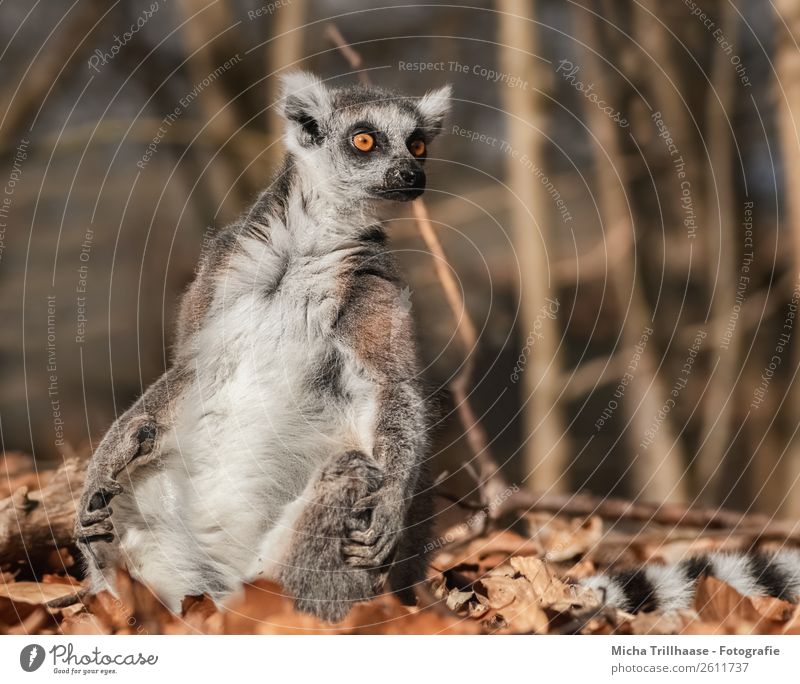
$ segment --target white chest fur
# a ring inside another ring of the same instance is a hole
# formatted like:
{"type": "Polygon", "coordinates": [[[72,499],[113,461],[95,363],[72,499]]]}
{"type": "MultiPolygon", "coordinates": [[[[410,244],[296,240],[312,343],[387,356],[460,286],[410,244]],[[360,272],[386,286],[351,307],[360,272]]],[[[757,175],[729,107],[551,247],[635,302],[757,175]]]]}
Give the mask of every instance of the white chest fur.
{"type": "Polygon", "coordinates": [[[281,527],[286,525],[286,513],[300,496],[324,458],[353,447],[370,452],[375,410],[374,389],[362,375],[352,354],[338,345],[332,330],[342,294],[341,273],[347,249],[318,256],[283,256],[268,245],[253,243],[233,258],[230,270],[220,274],[210,312],[198,335],[195,357],[189,362],[196,378],[178,403],[171,432],[165,437],[163,465],[130,484],[135,497],[122,502],[125,517],[139,517],[139,524],[127,524],[119,542],[132,570],[169,600],[202,587],[214,594],[214,584],[236,586],[265,561],[275,560],[269,546],[280,544],[281,527]]]}

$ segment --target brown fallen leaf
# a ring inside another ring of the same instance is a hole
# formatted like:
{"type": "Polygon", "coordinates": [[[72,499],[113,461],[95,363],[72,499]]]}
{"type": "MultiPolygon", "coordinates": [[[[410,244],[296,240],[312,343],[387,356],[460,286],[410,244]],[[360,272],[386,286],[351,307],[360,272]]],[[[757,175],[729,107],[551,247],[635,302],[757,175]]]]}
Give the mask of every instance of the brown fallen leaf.
{"type": "Polygon", "coordinates": [[[517,633],[547,633],[552,619],[557,624],[564,624],[570,621],[574,615],[582,611],[599,606],[596,597],[589,591],[569,584],[561,580],[552,573],[545,562],[536,557],[512,557],[509,562],[493,570],[474,584],[477,599],[489,609],[485,623],[490,630],[517,633]]]}
{"type": "Polygon", "coordinates": [[[780,633],[785,634],[800,634],[800,604],[796,605],[791,617],[787,621],[784,625],[780,633]]]}
{"type": "Polygon", "coordinates": [[[117,630],[125,628],[129,613],[125,611],[125,606],[119,599],[108,592],[104,591],[87,597],[84,601],[88,612],[98,624],[99,633],[115,633],[117,630]]]}
{"type": "Polygon", "coordinates": [[[79,590],[82,586],[81,581],[69,575],[51,574],[46,574],[41,577],[41,583],[46,584],[69,585],[79,590]]]}
{"type": "Polygon", "coordinates": [[[446,615],[432,607],[416,608],[404,606],[392,595],[386,594],[367,602],[356,605],[342,622],[334,624],[328,623],[295,611],[292,599],[286,595],[280,586],[270,582],[259,581],[246,587],[240,596],[223,609],[223,629],[226,634],[426,634],[453,633],[479,633],[480,627],[473,621],[446,615]]]}
{"type": "Polygon", "coordinates": [[[773,597],[761,597],[743,596],[731,586],[712,577],[704,577],[698,583],[695,599],[694,607],[701,621],[719,624],[721,630],[725,631],[733,629],[735,633],[755,633],[764,634],[781,633],[785,625],[793,618],[796,607],[792,604],[773,597]]]}
{"type": "Polygon", "coordinates": [[[541,545],[537,542],[509,530],[502,530],[493,533],[489,536],[473,540],[465,547],[455,552],[445,551],[436,556],[433,561],[435,566],[451,568],[463,565],[478,565],[477,571],[481,573],[495,567],[515,555],[539,555],[543,552],[541,545]]]}
{"type": "Polygon", "coordinates": [[[168,627],[172,627],[180,618],[169,611],[155,595],[145,585],[132,579],[128,573],[120,569],[117,574],[116,585],[117,597],[106,591],[86,597],[84,603],[89,613],[97,619],[97,628],[103,633],[134,634],[157,634],[166,633],[168,627]]]}
{"type": "Polygon", "coordinates": [[[670,635],[682,633],[690,624],[698,622],[698,615],[693,611],[671,611],[666,613],[650,612],[643,612],[633,615],[619,613],[617,620],[618,624],[616,632],[621,634],[644,635],[670,635]]]}
{"type": "Polygon", "coordinates": [[[98,616],[94,615],[89,612],[82,612],[73,616],[66,617],[61,623],[60,628],[60,632],[66,635],[103,635],[112,633],[111,627],[98,616]]]}
{"type": "Polygon", "coordinates": [[[471,591],[462,591],[455,589],[450,591],[446,598],[446,605],[448,609],[454,612],[458,612],[462,607],[475,597],[475,592],[471,591]]]}
{"type": "Polygon", "coordinates": [[[159,634],[164,633],[166,626],[179,621],[179,617],[169,611],[159,598],[145,585],[135,580],[125,570],[118,570],[116,580],[116,588],[118,599],[111,598],[119,604],[119,610],[125,617],[125,625],[118,633],[145,634],[159,634]]]}
{"type": "Polygon", "coordinates": [[[357,605],[339,627],[344,633],[357,634],[385,634],[408,635],[443,634],[479,634],[482,628],[476,621],[466,617],[459,617],[451,615],[442,610],[437,610],[435,606],[428,606],[420,608],[404,606],[393,595],[384,595],[369,602],[357,605]]]}
{"type": "Polygon", "coordinates": [[[581,518],[574,518],[568,521],[550,514],[538,513],[530,513],[525,516],[528,526],[528,531],[531,538],[542,545],[544,559],[555,562],[569,560],[587,553],[602,539],[603,525],[601,518],[592,515],[589,519],[581,518]]]}
{"type": "Polygon", "coordinates": [[[565,571],[564,575],[572,580],[576,580],[591,576],[597,573],[597,568],[595,564],[588,560],[581,560],[571,566],[565,571]]]}
{"type": "Polygon", "coordinates": [[[488,614],[491,630],[500,632],[545,634],[548,630],[549,618],[541,606],[532,584],[523,578],[515,578],[497,575],[484,578],[479,583],[485,593],[486,603],[494,614],[488,614]],[[500,615],[502,620],[498,621],[500,615]]]}
{"type": "Polygon", "coordinates": [[[35,582],[12,582],[0,584],[0,633],[34,633],[45,626],[55,626],[55,622],[46,609],[45,605],[48,601],[74,593],[74,589],[71,585],[57,584],[43,584],[35,582]]]}
{"type": "Polygon", "coordinates": [[[5,633],[10,635],[19,634],[41,634],[47,628],[52,628],[56,626],[56,621],[43,606],[37,606],[23,619],[17,624],[9,627],[5,633]]]}
{"type": "Polygon", "coordinates": [[[523,599],[532,597],[532,592],[528,584],[507,576],[496,575],[483,578],[477,584],[479,589],[478,593],[482,602],[485,598],[485,604],[493,610],[501,610],[509,606],[517,599],[519,594],[523,599]]]}
{"type": "Polygon", "coordinates": [[[222,614],[212,599],[206,595],[201,596],[186,596],[182,603],[182,623],[176,628],[173,624],[170,628],[179,630],[171,633],[184,633],[188,631],[209,634],[221,634],[223,626],[222,614]]]}
{"type": "Polygon", "coordinates": [[[240,594],[229,601],[223,611],[223,633],[228,634],[287,634],[310,633],[336,633],[338,628],[322,622],[310,616],[295,611],[292,600],[279,585],[265,580],[259,580],[245,586],[240,594]]]}
{"type": "Polygon", "coordinates": [[[554,576],[548,569],[544,561],[538,558],[524,557],[515,557],[510,559],[509,565],[531,583],[541,605],[548,606],[568,600],[573,592],[571,587],[554,576]]]}
{"type": "Polygon", "coordinates": [[[64,597],[75,593],[75,588],[71,583],[37,582],[24,581],[0,584],[0,597],[4,597],[16,603],[24,603],[32,605],[42,605],[52,600],[64,597]]]}

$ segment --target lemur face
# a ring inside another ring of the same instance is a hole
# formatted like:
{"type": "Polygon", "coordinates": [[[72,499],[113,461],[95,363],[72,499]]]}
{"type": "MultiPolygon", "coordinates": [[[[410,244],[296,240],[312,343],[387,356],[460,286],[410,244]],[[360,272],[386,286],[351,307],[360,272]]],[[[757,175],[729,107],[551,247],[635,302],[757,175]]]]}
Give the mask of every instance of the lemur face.
{"type": "Polygon", "coordinates": [[[355,87],[340,89],[329,89],[313,75],[301,72],[284,77],[283,115],[287,121],[287,146],[319,185],[350,201],[410,201],[421,195],[425,188],[426,180],[424,166],[430,142],[441,132],[444,118],[449,108],[450,87],[446,86],[417,99],[401,96],[379,88],[355,87]]]}

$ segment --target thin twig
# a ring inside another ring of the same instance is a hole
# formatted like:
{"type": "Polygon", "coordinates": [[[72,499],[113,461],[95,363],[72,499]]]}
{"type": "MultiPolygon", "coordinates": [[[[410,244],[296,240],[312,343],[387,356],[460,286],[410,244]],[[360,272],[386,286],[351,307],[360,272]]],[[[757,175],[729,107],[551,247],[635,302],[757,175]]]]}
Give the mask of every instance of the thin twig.
{"type": "Polygon", "coordinates": [[[360,55],[351,45],[347,43],[337,26],[332,23],[326,25],[325,33],[326,37],[340,50],[344,57],[353,69],[358,71],[358,78],[363,85],[369,85],[369,79],[367,73],[363,70],[363,61],[360,55]]]}
{"type": "Polygon", "coordinates": [[[676,503],[641,503],[623,499],[594,496],[586,494],[535,494],[519,489],[497,505],[497,516],[530,511],[544,511],[574,516],[596,515],[607,519],[630,520],[674,526],[700,527],[705,529],[766,528],[780,524],[769,516],[762,514],[744,514],[727,509],[711,507],[690,507],[676,503]]]}

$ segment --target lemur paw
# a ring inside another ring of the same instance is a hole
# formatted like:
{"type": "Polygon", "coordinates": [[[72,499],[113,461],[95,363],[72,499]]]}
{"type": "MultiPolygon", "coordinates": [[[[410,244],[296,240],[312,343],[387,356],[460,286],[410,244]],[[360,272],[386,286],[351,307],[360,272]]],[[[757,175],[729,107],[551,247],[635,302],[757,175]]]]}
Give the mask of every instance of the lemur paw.
{"type": "Polygon", "coordinates": [[[100,512],[107,510],[112,499],[123,491],[123,487],[116,481],[110,478],[104,478],[96,481],[87,483],[81,501],[79,513],[80,517],[90,516],[90,514],[100,512]]]}
{"type": "Polygon", "coordinates": [[[75,532],[76,539],[79,543],[90,544],[99,541],[109,542],[113,540],[113,526],[110,518],[113,512],[109,504],[112,498],[123,491],[122,485],[110,478],[98,478],[94,481],[89,480],[86,485],[78,508],[75,532]]]}
{"type": "Polygon", "coordinates": [[[358,502],[348,529],[347,538],[342,548],[345,563],[351,567],[374,568],[386,564],[395,552],[404,517],[402,507],[386,500],[385,493],[379,492],[369,495],[358,502]]]}

